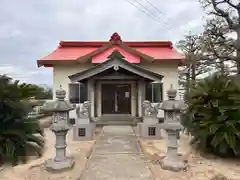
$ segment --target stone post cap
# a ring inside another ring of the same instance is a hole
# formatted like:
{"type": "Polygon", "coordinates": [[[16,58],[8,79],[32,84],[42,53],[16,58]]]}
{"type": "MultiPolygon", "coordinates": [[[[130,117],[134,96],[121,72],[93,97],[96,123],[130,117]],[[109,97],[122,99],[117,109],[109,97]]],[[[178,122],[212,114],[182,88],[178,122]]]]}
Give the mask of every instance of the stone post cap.
{"type": "Polygon", "coordinates": [[[89,101],[84,101],[83,105],[84,107],[88,107],[89,108],[91,104],[91,102],[89,101]]]}
{"type": "Polygon", "coordinates": [[[162,104],[160,105],[160,109],[167,111],[180,111],[184,109],[185,108],[185,104],[184,101],[180,100],[177,100],[175,99],[177,94],[177,90],[173,89],[172,84],[170,88],[167,92],[168,98],[169,98],[168,100],[164,100],[162,104]]]}
{"type": "Polygon", "coordinates": [[[162,124],[162,128],[167,131],[179,131],[183,129],[183,126],[178,122],[174,122],[168,123],[166,122],[162,124]]]}
{"type": "Polygon", "coordinates": [[[84,102],[81,107],[80,109],[79,107],[77,114],[78,112],[78,117],[80,118],[85,117],[83,118],[89,117],[90,113],[90,108],[91,102],[89,101],[84,101],[84,102]]]}
{"type": "Polygon", "coordinates": [[[69,102],[65,101],[54,101],[52,102],[48,102],[43,105],[42,110],[44,112],[68,112],[75,109],[69,102]]]}
{"type": "Polygon", "coordinates": [[[58,90],[56,90],[56,96],[57,100],[54,100],[50,102],[47,102],[43,105],[42,110],[44,112],[68,112],[74,109],[75,109],[69,102],[65,100],[66,95],[66,91],[64,90],[60,87],[60,89],[58,90]]]}
{"type": "Polygon", "coordinates": [[[160,109],[164,110],[165,111],[171,111],[176,112],[184,110],[186,107],[185,103],[183,102],[185,101],[177,100],[168,100],[164,101],[160,107],[160,109]]]}
{"type": "Polygon", "coordinates": [[[62,89],[61,85],[60,88],[61,89],[56,90],[55,95],[56,93],[56,98],[59,100],[64,100],[66,97],[66,91],[62,89]]]}
{"type": "Polygon", "coordinates": [[[145,107],[149,106],[151,104],[150,101],[146,100],[144,100],[142,105],[145,107]]]}
{"type": "Polygon", "coordinates": [[[180,111],[185,109],[187,106],[183,100],[177,100],[173,107],[175,110],[180,110],[180,111]]]}
{"type": "Polygon", "coordinates": [[[50,129],[54,132],[62,132],[60,131],[66,132],[71,129],[69,125],[68,124],[58,123],[53,123],[50,127],[50,129]]]}
{"type": "Polygon", "coordinates": [[[177,90],[173,89],[173,86],[172,83],[169,90],[167,90],[167,93],[169,100],[175,100],[177,94],[177,90]]]}

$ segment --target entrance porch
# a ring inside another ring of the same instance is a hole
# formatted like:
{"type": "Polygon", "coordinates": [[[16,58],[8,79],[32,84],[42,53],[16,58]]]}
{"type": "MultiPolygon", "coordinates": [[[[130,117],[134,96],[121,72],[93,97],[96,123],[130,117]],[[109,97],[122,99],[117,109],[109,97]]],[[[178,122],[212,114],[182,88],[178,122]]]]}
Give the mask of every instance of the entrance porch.
{"type": "Polygon", "coordinates": [[[84,84],[87,88],[87,100],[91,102],[90,109],[90,118],[95,121],[106,119],[114,121],[115,120],[122,120],[139,118],[143,118],[143,110],[142,105],[145,98],[145,86],[150,82],[156,82],[161,83],[163,76],[159,74],[144,69],[137,65],[128,62],[124,60],[122,56],[119,56],[119,52],[115,52],[111,55],[110,59],[103,63],[81,72],[68,76],[73,83],[76,82],[84,84]]]}

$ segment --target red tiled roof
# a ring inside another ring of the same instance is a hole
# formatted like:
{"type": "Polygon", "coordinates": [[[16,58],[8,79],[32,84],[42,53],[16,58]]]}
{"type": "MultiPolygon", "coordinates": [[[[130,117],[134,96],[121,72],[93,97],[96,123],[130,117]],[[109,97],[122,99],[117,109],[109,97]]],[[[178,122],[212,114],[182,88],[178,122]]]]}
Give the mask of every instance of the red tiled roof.
{"type": "Polygon", "coordinates": [[[71,41],[61,41],[58,48],[47,56],[43,57],[42,59],[38,60],[38,65],[41,66],[49,62],[60,61],[73,61],[78,60],[80,63],[85,56],[88,60],[91,56],[92,63],[101,63],[108,59],[107,58],[114,50],[118,50],[125,58],[128,61],[132,63],[140,63],[140,59],[145,57],[150,58],[157,61],[162,60],[177,60],[178,62],[184,59],[184,55],[180,53],[172,47],[172,43],[169,41],[150,41],[144,42],[130,41],[126,41],[122,42],[119,35],[113,34],[110,41],[83,42],[71,41]]]}
{"type": "Polygon", "coordinates": [[[126,60],[127,58],[128,62],[133,63],[140,63],[140,57],[132,53],[126,51],[121,47],[120,47],[117,45],[113,45],[113,46],[104,51],[103,51],[96,55],[92,57],[92,63],[101,63],[107,60],[107,56],[108,58],[112,53],[113,51],[118,50],[125,58],[126,60]]]}

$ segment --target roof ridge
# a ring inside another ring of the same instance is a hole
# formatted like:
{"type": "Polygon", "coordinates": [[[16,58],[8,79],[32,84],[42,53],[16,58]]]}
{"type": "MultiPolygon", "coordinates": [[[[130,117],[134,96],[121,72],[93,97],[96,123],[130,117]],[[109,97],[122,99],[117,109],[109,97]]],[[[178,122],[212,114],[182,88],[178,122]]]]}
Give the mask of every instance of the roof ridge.
{"type": "MultiPolygon", "coordinates": [[[[173,46],[172,42],[170,41],[120,41],[127,45],[131,47],[165,47],[172,48],[173,46]]],[[[59,43],[59,47],[98,47],[103,46],[109,43],[109,41],[60,41],[59,43]]]]}

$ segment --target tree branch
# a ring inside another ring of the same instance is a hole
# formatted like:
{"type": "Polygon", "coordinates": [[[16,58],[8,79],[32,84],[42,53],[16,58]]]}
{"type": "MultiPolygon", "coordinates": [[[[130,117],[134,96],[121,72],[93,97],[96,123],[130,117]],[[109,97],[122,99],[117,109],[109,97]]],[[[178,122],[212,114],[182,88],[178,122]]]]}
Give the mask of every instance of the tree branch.
{"type": "Polygon", "coordinates": [[[236,9],[237,10],[238,9],[237,5],[233,4],[231,0],[225,0],[226,3],[230,6],[236,9]]]}
{"type": "Polygon", "coordinates": [[[213,54],[217,57],[205,56],[201,56],[202,59],[209,61],[215,61],[217,58],[222,60],[227,61],[231,60],[234,61],[238,61],[237,57],[235,56],[228,55],[226,56],[217,54],[213,54]]]}
{"type": "Polygon", "coordinates": [[[228,24],[230,29],[235,29],[235,25],[236,26],[232,19],[230,18],[230,14],[227,12],[219,8],[218,5],[225,2],[226,4],[228,0],[225,0],[218,2],[215,0],[211,0],[213,7],[216,12],[217,13],[212,13],[218,16],[222,17],[226,20],[228,24]]]}
{"type": "Polygon", "coordinates": [[[225,0],[227,4],[235,9],[236,9],[237,13],[238,11],[238,17],[239,15],[238,20],[240,24],[240,1],[239,3],[235,5],[236,4],[233,4],[231,0],[225,0]]]}

